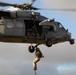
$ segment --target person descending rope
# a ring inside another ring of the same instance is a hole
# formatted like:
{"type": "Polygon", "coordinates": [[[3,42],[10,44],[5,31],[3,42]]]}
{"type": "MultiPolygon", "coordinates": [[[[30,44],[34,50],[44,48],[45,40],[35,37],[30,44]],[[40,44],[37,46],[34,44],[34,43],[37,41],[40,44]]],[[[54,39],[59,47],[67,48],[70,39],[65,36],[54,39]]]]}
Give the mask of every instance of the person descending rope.
{"type": "Polygon", "coordinates": [[[36,63],[41,60],[39,59],[43,57],[44,58],[43,54],[42,53],[39,48],[36,48],[35,56],[36,54],[36,56],[34,60],[33,61],[33,70],[37,70],[37,64],[36,63]]]}

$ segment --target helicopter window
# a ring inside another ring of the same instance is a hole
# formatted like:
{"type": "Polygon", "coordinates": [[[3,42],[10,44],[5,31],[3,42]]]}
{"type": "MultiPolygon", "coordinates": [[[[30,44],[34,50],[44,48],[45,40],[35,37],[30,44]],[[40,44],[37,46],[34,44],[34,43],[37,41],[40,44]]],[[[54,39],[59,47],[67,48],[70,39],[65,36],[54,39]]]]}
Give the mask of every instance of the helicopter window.
{"type": "Polygon", "coordinates": [[[62,28],[63,28],[62,24],[60,23],[58,23],[59,27],[62,28]]]}
{"type": "Polygon", "coordinates": [[[62,28],[61,24],[59,24],[59,27],[62,28]]]}
{"type": "Polygon", "coordinates": [[[54,31],[54,27],[52,26],[50,26],[49,31],[54,31]]]}
{"type": "Polygon", "coordinates": [[[23,24],[22,21],[17,21],[17,28],[23,28],[23,24]]]}
{"type": "Polygon", "coordinates": [[[65,30],[65,29],[61,23],[59,23],[59,26],[61,30],[65,30]]]}
{"type": "Polygon", "coordinates": [[[7,21],[7,28],[14,28],[14,24],[13,21],[7,21]]]}

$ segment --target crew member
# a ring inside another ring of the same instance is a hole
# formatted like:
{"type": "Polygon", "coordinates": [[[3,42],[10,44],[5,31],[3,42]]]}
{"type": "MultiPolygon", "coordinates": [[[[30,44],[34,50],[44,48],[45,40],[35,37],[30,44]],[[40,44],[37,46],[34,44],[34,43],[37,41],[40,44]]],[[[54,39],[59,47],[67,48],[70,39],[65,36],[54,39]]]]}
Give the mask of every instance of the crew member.
{"type": "Polygon", "coordinates": [[[37,48],[35,54],[36,56],[34,60],[33,61],[33,70],[37,70],[37,64],[36,64],[39,60],[40,62],[40,58],[44,57],[42,53],[39,48],[37,48]]]}

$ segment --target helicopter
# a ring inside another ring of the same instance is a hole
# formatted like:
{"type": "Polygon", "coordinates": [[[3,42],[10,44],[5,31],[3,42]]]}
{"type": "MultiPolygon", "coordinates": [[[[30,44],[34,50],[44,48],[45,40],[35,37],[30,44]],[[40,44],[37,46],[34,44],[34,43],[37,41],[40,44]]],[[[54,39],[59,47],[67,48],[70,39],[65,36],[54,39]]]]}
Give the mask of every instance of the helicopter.
{"type": "MultiPolygon", "coordinates": [[[[0,6],[12,6],[16,8],[20,8],[19,9],[18,11],[10,11],[0,10],[0,42],[5,42],[20,43],[28,43],[32,44],[28,47],[29,51],[29,52],[33,53],[35,49],[36,47],[37,49],[37,46],[41,44],[45,44],[47,47],[51,47],[54,44],[65,42],[67,41],[70,42],[71,45],[75,43],[74,39],[72,38],[71,33],[67,30],[69,29],[65,29],[61,23],[56,21],[54,20],[56,19],[50,19],[42,15],[41,14],[41,13],[33,11],[31,10],[42,10],[42,8],[37,8],[33,6],[32,7],[33,3],[37,0],[31,0],[33,1],[29,3],[19,4],[13,4],[2,2],[0,2],[0,6]],[[31,45],[33,44],[37,44],[35,46],[31,45]]],[[[52,10],[54,10],[53,8],[52,10]]]]}

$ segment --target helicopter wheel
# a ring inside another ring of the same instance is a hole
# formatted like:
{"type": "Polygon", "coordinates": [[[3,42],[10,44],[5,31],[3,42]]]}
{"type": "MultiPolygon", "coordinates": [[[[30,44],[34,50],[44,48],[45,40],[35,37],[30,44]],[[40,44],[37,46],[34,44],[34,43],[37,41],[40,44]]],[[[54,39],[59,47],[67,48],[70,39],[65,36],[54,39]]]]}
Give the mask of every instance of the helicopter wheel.
{"type": "Polygon", "coordinates": [[[52,45],[51,41],[49,40],[47,40],[45,44],[46,44],[47,47],[51,47],[52,45]]]}
{"type": "Polygon", "coordinates": [[[71,39],[70,42],[71,45],[74,44],[74,39],[71,39]]]}
{"type": "Polygon", "coordinates": [[[29,46],[28,49],[29,52],[32,53],[35,51],[34,46],[29,46]]]}

